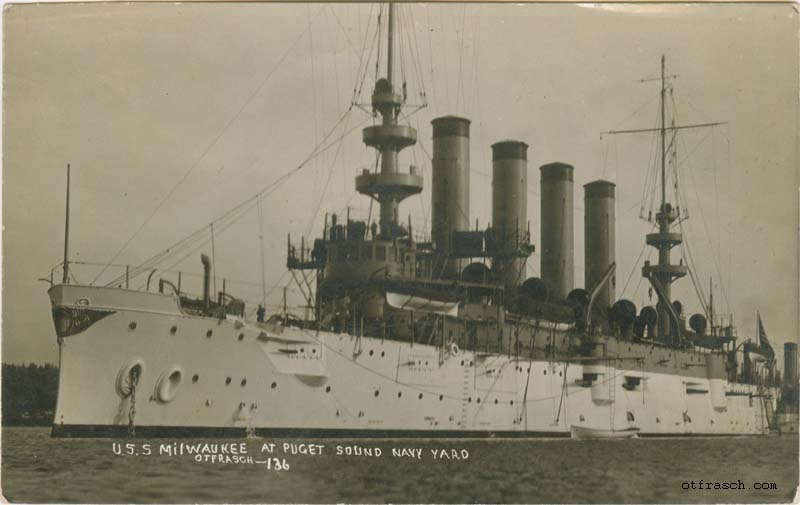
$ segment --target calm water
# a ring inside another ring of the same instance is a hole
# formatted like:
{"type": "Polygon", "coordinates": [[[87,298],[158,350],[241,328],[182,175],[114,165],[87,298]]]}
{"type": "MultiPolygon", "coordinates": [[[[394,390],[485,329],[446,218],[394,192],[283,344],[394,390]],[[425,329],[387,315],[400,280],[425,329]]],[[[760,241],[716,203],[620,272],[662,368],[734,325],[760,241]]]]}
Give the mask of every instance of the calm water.
{"type": "Polygon", "coordinates": [[[187,443],[245,443],[249,455],[259,462],[267,459],[261,444],[276,442],[275,456],[286,459],[290,469],[277,471],[262,464],[227,464],[196,462],[192,456],[158,456],[159,446],[174,440],[51,439],[47,428],[8,428],[2,433],[2,487],[5,498],[13,502],[102,502],[106,503],[233,502],[387,502],[640,503],[791,502],[798,484],[798,438],[794,436],[676,439],[651,439],[618,441],[524,440],[308,440],[181,440],[187,443]],[[682,490],[682,483],[701,480],[714,482],[743,481],[748,488],[755,482],[775,482],[778,490],[682,490]],[[282,455],[282,442],[323,444],[322,455],[282,455]],[[381,457],[336,455],[336,445],[381,448],[381,457]],[[468,450],[467,460],[434,460],[430,449],[468,450]],[[391,456],[392,448],[422,448],[422,459],[391,456]],[[133,442],[136,455],[116,455],[111,444],[133,442]],[[150,444],[152,453],[148,456],[142,444],[150,444]]]}

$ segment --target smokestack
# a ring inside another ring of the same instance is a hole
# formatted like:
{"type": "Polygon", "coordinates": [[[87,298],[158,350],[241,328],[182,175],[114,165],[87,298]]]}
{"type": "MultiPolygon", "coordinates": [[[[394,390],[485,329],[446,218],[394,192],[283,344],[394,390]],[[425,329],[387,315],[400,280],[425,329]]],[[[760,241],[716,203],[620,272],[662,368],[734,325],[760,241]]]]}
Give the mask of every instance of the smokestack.
{"type": "Polygon", "coordinates": [[[512,307],[516,305],[518,287],[525,279],[525,259],[514,254],[519,248],[527,231],[527,152],[528,144],[520,141],[507,140],[491,145],[493,170],[492,179],[492,224],[498,251],[509,253],[492,259],[496,278],[504,285],[505,306],[512,307]]]}
{"type": "Polygon", "coordinates": [[[784,343],[784,372],[783,383],[791,387],[796,387],[798,382],[798,347],[796,343],[784,343]]]}
{"type": "Polygon", "coordinates": [[[432,120],[433,132],[432,174],[432,239],[439,254],[439,260],[435,268],[435,275],[441,274],[445,277],[457,277],[461,270],[463,261],[456,259],[446,259],[452,250],[453,231],[469,231],[469,171],[470,167],[469,150],[469,132],[470,120],[453,116],[446,116],[432,120]]]}
{"type": "MultiPolygon", "coordinates": [[[[597,180],[584,185],[584,203],[585,289],[591,292],[615,260],[615,183],[603,180],[597,180]]],[[[606,284],[598,293],[593,305],[591,319],[599,323],[604,323],[608,321],[608,310],[615,299],[616,272],[614,273],[606,284]]]]}
{"type": "Polygon", "coordinates": [[[560,161],[540,166],[541,174],[541,273],[549,291],[551,301],[563,301],[574,286],[574,265],[573,208],[573,167],[560,161]]]}
{"type": "Polygon", "coordinates": [[[203,303],[205,309],[209,309],[210,305],[210,284],[211,264],[209,259],[207,255],[201,253],[201,261],[203,265],[204,272],[203,273],[203,303]]]}

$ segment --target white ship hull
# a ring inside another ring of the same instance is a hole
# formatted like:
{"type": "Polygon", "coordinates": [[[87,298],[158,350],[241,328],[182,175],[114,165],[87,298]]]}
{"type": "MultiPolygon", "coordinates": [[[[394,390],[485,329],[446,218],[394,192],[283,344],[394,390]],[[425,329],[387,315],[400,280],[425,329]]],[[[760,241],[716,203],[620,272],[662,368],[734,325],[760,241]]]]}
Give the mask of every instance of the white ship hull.
{"type": "Polygon", "coordinates": [[[55,286],[50,293],[54,308],[109,312],[82,331],[60,339],[60,385],[53,434],[57,436],[93,436],[126,434],[130,427],[131,395],[125,395],[124,376],[136,364],[142,372],[136,389],[133,422],[137,436],[240,436],[246,433],[281,436],[570,436],[570,426],[599,430],[638,429],[639,436],[714,435],[751,435],[768,433],[766,396],[759,395],[756,386],[607,366],[537,360],[444,349],[435,346],[290,328],[272,331],[240,319],[219,319],[187,315],[180,312],[177,297],[118,289],[77,286],[55,286]],[[600,376],[590,387],[581,383],[585,367],[600,376]],[[622,387],[626,376],[641,379],[633,391],[622,387]]]}

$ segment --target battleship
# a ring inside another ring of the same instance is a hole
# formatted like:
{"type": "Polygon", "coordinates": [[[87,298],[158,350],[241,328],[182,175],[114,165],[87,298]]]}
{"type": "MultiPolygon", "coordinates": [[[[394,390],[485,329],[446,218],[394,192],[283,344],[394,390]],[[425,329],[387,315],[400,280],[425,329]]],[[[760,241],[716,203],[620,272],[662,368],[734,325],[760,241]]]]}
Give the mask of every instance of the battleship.
{"type": "Polygon", "coordinates": [[[375,120],[362,131],[364,145],[375,150],[377,163],[355,177],[355,190],[378,206],[377,221],[327,213],[321,238],[286,240],[286,265],[310,307],[305,318],[284,310],[268,315],[261,305],[253,318],[252,303],[216,286],[213,256],[196,255],[203,268],[203,296],[188,294],[179,278],[160,272],[150,260],[104,285],[76,283],[69,271],[69,174],[64,259],[49,290],[59,354],[60,376],[53,437],[137,436],[520,437],[625,438],[651,436],[731,435],[767,434],[796,423],[797,348],[787,349],[784,383],[796,385],[784,393],[791,405],[781,410],[772,349],[762,331],[758,340],[739,337],[732,323],[720,325],[711,301],[701,300],[692,316],[672,294],[672,284],[693,272],[672,254],[685,241],[679,225],[687,216],[673,200],[668,182],[675,136],[684,128],[711,127],[715,124],[677,125],[664,112],[670,80],[661,57],[659,146],[656,211],[646,217],[654,227],[641,241],[657,253],[657,263],[645,262],[639,271],[656,295],[656,304],[640,307],[617,295],[615,182],[597,179],[583,186],[585,269],[582,289],[574,285],[574,166],[560,161],[539,166],[541,233],[537,244],[530,230],[528,144],[522,139],[501,140],[491,145],[491,223],[481,227],[470,215],[470,119],[450,114],[432,120],[431,228],[421,233],[400,217],[400,202],[423,192],[423,178],[414,166],[401,166],[401,151],[417,143],[417,130],[405,121],[409,105],[407,85],[397,72],[397,5],[382,6],[382,75],[376,77],[367,110],[375,120]],[[538,247],[541,277],[526,277],[529,260],[538,247]],[[146,289],[131,289],[130,278],[147,275],[146,289]]]}

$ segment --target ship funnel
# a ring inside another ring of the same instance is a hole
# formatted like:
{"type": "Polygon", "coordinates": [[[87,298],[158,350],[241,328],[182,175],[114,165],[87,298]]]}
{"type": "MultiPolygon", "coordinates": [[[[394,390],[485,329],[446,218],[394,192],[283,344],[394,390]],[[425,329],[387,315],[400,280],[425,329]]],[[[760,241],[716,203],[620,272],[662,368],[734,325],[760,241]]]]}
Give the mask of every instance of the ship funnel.
{"type": "Polygon", "coordinates": [[[494,236],[495,252],[493,266],[495,277],[504,287],[506,307],[515,307],[518,294],[517,289],[525,279],[525,258],[517,254],[521,244],[529,242],[527,215],[527,152],[528,144],[520,141],[509,140],[492,144],[492,224],[494,236]]]}
{"type": "Polygon", "coordinates": [[[548,287],[552,301],[563,301],[574,286],[573,188],[573,166],[564,163],[554,162],[540,167],[541,179],[541,275],[548,287]]]}
{"type": "MultiPolygon", "coordinates": [[[[603,278],[608,269],[615,261],[615,183],[603,180],[597,180],[584,185],[584,238],[585,260],[585,287],[590,293],[603,278]]],[[[616,272],[614,272],[597,294],[592,307],[591,320],[604,323],[608,321],[608,311],[615,298],[616,272]]]]}
{"type": "Polygon", "coordinates": [[[470,120],[453,116],[446,116],[432,120],[433,132],[432,174],[432,240],[438,253],[439,260],[434,272],[445,277],[457,277],[463,266],[461,260],[449,258],[453,251],[453,236],[455,231],[469,231],[470,160],[469,155],[469,132],[470,120]]]}
{"type": "Polygon", "coordinates": [[[201,261],[203,265],[204,272],[203,273],[203,305],[206,310],[210,307],[210,286],[211,264],[210,260],[206,254],[201,254],[201,261]]]}

